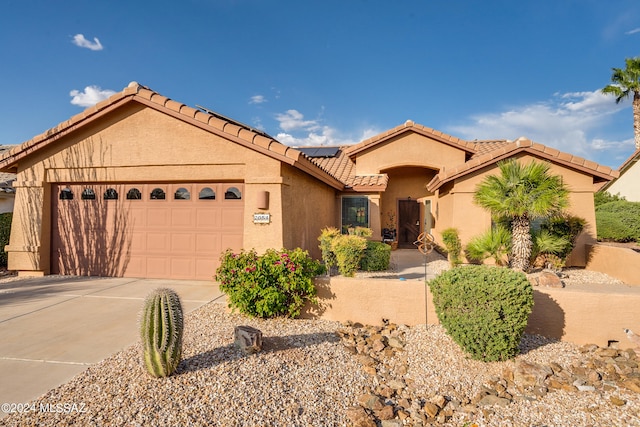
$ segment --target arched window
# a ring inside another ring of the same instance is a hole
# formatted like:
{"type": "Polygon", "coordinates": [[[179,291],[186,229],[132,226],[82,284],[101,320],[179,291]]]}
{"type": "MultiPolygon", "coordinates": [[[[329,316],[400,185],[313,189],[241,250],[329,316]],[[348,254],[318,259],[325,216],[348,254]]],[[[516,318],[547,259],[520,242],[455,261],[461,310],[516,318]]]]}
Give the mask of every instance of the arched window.
{"type": "Polygon", "coordinates": [[[155,200],[164,200],[166,197],[165,191],[163,189],[159,188],[154,188],[156,189],[153,189],[150,195],[150,199],[155,200]]]}
{"type": "Polygon", "coordinates": [[[108,188],[105,192],[103,196],[103,199],[106,200],[117,200],[118,198],[118,192],[113,188],[108,188]]]}
{"type": "Polygon", "coordinates": [[[190,200],[190,193],[186,188],[182,188],[182,187],[177,189],[174,195],[174,199],[179,200],[190,200]]]}
{"type": "Polygon", "coordinates": [[[90,188],[85,188],[82,193],[81,195],[81,199],[84,200],[95,200],[96,198],[94,190],[90,188]]]}
{"type": "Polygon", "coordinates": [[[61,200],[73,200],[74,196],[73,192],[72,191],[69,187],[65,187],[60,191],[59,198],[61,200]]]}
{"type": "Polygon", "coordinates": [[[199,193],[199,199],[203,200],[206,199],[211,200],[215,200],[216,196],[215,191],[208,187],[204,187],[199,193]]]}
{"type": "Polygon", "coordinates": [[[126,198],[129,200],[139,200],[143,197],[141,197],[141,192],[136,188],[131,188],[127,193],[127,194],[126,198]]]}
{"type": "Polygon", "coordinates": [[[225,199],[241,199],[242,197],[240,190],[239,190],[235,187],[231,187],[226,190],[225,195],[225,199]]]}

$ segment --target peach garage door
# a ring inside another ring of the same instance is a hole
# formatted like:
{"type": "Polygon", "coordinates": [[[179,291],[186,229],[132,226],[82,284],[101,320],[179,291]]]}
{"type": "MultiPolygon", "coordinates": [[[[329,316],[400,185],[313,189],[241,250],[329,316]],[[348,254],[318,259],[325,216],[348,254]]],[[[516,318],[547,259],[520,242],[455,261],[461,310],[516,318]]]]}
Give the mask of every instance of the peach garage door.
{"type": "Polygon", "coordinates": [[[52,274],[211,280],[219,263],[220,254],[227,249],[241,250],[243,241],[243,185],[239,183],[189,183],[137,184],[53,184],[52,189],[52,221],[51,270],[52,274]]]}

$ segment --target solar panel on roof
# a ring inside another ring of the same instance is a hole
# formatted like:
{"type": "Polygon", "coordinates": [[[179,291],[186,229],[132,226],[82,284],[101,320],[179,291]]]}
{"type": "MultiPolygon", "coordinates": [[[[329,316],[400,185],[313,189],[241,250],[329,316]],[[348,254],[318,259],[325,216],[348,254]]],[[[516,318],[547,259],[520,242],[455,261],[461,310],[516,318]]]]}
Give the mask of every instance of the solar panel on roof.
{"type": "Polygon", "coordinates": [[[308,157],[313,158],[325,158],[336,157],[339,151],[339,147],[301,147],[297,149],[303,153],[308,157]]]}

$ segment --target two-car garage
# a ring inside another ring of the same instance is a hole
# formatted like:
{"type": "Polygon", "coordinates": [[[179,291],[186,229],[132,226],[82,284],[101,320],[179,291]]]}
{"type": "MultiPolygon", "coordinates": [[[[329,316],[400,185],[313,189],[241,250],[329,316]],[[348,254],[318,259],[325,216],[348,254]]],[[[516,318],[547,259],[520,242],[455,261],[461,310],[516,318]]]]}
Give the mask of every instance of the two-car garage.
{"type": "Polygon", "coordinates": [[[51,272],[55,274],[210,280],[215,273],[221,252],[228,248],[238,251],[243,245],[244,188],[242,183],[116,183],[52,184],[51,272]]]}

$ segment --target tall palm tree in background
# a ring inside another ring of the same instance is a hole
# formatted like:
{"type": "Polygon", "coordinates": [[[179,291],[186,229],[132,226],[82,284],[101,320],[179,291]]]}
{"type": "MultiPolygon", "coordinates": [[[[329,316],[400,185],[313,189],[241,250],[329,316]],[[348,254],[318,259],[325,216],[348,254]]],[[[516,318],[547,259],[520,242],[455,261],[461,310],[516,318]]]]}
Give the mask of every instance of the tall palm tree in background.
{"type": "Polygon", "coordinates": [[[568,197],[569,193],[560,176],[549,174],[550,164],[533,161],[523,164],[513,159],[508,161],[499,162],[500,175],[489,175],[477,187],[474,196],[475,203],[491,212],[492,216],[495,220],[507,219],[510,223],[512,232],[511,251],[511,267],[526,272],[529,268],[532,248],[531,221],[542,218],[546,218],[559,213],[568,205],[568,197]]]}
{"type": "Polygon", "coordinates": [[[640,57],[634,58],[625,58],[626,65],[625,69],[613,68],[611,79],[612,84],[608,85],[602,89],[602,93],[616,96],[616,103],[620,103],[624,99],[628,98],[633,92],[633,99],[632,103],[634,122],[634,138],[636,150],[640,148],[640,57]]]}

